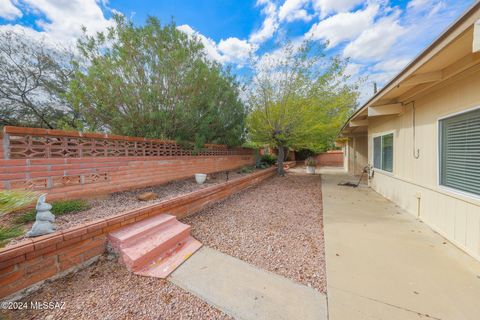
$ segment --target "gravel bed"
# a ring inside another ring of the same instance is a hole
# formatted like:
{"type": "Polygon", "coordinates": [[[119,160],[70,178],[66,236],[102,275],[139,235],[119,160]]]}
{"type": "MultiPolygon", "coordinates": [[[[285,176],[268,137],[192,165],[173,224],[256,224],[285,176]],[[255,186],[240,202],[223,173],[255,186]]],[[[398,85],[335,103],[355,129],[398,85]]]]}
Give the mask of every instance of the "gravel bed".
{"type": "Polygon", "coordinates": [[[16,310],[0,311],[0,318],[15,320],[30,319],[101,319],[105,320],[130,319],[173,319],[233,319],[180,288],[165,280],[140,276],[130,273],[121,265],[115,261],[108,261],[103,255],[101,260],[93,266],[50,283],[38,291],[22,299],[23,302],[59,302],[64,303],[64,309],[42,310],[16,310]]]}
{"type": "MultiPolygon", "coordinates": [[[[67,214],[56,217],[55,224],[58,230],[67,229],[76,225],[115,215],[127,211],[151,205],[185,194],[215,185],[226,181],[226,172],[218,172],[220,173],[209,174],[207,180],[204,184],[200,185],[196,183],[194,178],[174,181],[164,184],[144,188],[121,192],[117,192],[94,199],[88,200],[90,209],[84,211],[67,214]],[[148,201],[140,201],[136,198],[141,194],[146,192],[152,192],[157,194],[157,199],[148,201]]],[[[249,173],[242,173],[235,171],[229,171],[229,181],[246,175],[249,173]]],[[[19,214],[10,214],[2,223],[3,225],[8,224],[19,214]]],[[[19,242],[25,238],[24,235],[11,240],[6,246],[7,247],[19,242]]],[[[29,223],[24,226],[25,232],[30,229],[33,223],[29,223]]]]}
{"type": "Polygon", "coordinates": [[[201,211],[193,216],[187,218],[182,221],[193,226],[192,234],[204,244],[259,267],[289,278],[316,289],[322,293],[326,293],[326,282],[325,259],[322,213],[321,180],[320,175],[305,175],[300,170],[296,170],[283,177],[274,177],[259,185],[232,196],[222,202],[201,211]]]}

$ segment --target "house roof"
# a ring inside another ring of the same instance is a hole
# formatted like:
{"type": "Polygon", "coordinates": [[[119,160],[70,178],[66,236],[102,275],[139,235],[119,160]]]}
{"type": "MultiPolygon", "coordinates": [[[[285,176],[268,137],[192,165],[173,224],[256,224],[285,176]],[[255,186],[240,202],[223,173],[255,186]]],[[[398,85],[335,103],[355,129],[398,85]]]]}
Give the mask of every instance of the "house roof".
{"type": "Polygon", "coordinates": [[[480,42],[480,1],[477,0],[473,6],[468,10],[443,33],[389,82],[373,96],[348,119],[341,129],[339,135],[346,136],[356,133],[367,132],[368,118],[401,113],[405,105],[410,103],[420,96],[426,94],[440,85],[446,83],[465,71],[474,72],[480,66],[480,54],[473,45],[474,41],[480,42]],[[474,28],[475,23],[479,24],[474,28]]]}

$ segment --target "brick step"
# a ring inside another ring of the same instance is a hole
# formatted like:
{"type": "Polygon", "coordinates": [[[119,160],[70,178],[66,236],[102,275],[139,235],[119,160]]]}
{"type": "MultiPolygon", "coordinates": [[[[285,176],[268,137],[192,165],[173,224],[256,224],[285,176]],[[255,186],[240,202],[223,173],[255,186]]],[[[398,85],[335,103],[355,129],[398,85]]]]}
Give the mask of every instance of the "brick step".
{"type": "Polygon", "coordinates": [[[134,273],[144,276],[148,276],[160,278],[165,278],[194,253],[202,247],[202,243],[195,239],[191,236],[190,236],[180,244],[174,248],[170,251],[160,256],[134,273]]]}
{"type": "Polygon", "coordinates": [[[151,218],[145,219],[137,223],[128,226],[110,233],[108,237],[111,244],[114,249],[120,249],[120,246],[127,246],[134,243],[137,239],[144,237],[168,227],[168,224],[173,223],[177,221],[175,216],[170,215],[166,214],[162,214],[151,218]]]}
{"type": "Polygon", "coordinates": [[[174,216],[164,214],[144,220],[113,232],[108,237],[113,248],[118,251],[121,259],[125,264],[129,270],[137,274],[165,278],[192,254],[202,246],[202,244],[190,236],[191,227],[178,221],[174,216]]]}

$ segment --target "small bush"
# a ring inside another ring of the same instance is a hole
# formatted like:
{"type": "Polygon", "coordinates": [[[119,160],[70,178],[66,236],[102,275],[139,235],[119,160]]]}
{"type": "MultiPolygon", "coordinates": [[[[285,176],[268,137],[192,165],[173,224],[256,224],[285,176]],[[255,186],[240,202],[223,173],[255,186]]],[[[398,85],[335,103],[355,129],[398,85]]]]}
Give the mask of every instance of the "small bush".
{"type": "Polygon", "coordinates": [[[277,161],[277,159],[274,155],[266,154],[262,156],[261,161],[261,162],[266,163],[271,166],[271,165],[275,165],[277,161]]]}
{"type": "Polygon", "coordinates": [[[13,212],[27,206],[38,198],[39,194],[38,192],[29,191],[25,190],[2,190],[0,193],[0,215],[1,215],[13,212]]]}
{"type": "Polygon", "coordinates": [[[305,161],[305,165],[308,166],[316,167],[316,165],[317,163],[315,158],[313,157],[308,157],[305,161]]]}
{"type": "Polygon", "coordinates": [[[15,218],[14,221],[15,224],[27,224],[27,223],[35,221],[36,217],[36,211],[34,210],[30,210],[28,211],[23,213],[15,218]]]}
{"type": "Polygon", "coordinates": [[[69,213],[78,212],[86,210],[90,208],[90,206],[87,201],[83,200],[65,200],[61,201],[53,202],[51,212],[56,216],[60,216],[69,213]]]}
{"type": "Polygon", "coordinates": [[[23,235],[23,230],[20,226],[16,226],[8,227],[0,226],[0,247],[2,247],[12,238],[14,238],[23,235]]]}
{"type": "Polygon", "coordinates": [[[264,162],[260,162],[260,163],[256,165],[256,168],[261,169],[265,169],[270,167],[270,165],[264,162]]]}
{"type": "MultiPolygon", "coordinates": [[[[51,212],[56,216],[60,216],[69,213],[78,212],[86,210],[90,208],[90,206],[87,201],[83,200],[65,200],[61,201],[53,202],[51,212]]],[[[31,210],[27,211],[15,218],[14,223],[17,224],[26,224],[35,221],[36,217],[36,209],[31,210]]]]}
{"type": "Polygon", "coordinates": [[[241,168],[238,172],[243,174],[246,173],[250,173],[254,171],[254,168],[246,166],[245,166],[241,168]]]}

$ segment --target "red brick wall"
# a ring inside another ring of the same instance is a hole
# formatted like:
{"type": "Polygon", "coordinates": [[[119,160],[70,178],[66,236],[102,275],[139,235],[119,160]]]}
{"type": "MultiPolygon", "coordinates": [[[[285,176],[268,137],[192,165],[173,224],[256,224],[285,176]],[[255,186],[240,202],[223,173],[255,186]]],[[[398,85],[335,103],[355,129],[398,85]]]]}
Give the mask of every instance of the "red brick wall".
{"type": "Polygon", "coordinates": [[[316,156],[317,164],[319,167],[326,166],[342,167],[343,165],[343,151],[339,150],[340,151],[329,151],[324,153],[320,153],[320,154],[316,156]]]}
{"type": "Polygon", "coordinates": [[[208,145],[198,153],[190,149],[183,149],[174,142],[151,139],[124,137],[101,134],[91,134],[30,128],[4,127],[4,137],[8,138],[6,144],[4,140],[2,151],[4,158],[0,160],[0,189],[26,188],[48,192],[48,200],[85,197],[164,183],[173,180],[190,177],[197,173],[208,173],[229,170],[256,163],[252,150],[240,149],[229,149],[220,145],[208,145]]]}
{"type": "MultiPolygon", "coordinates": [[[[75,267],[105,252],[106,248],[106,236],[111,231],[152,216],[164,213],[172,214],[180,218],[193,214],[209,204],[223,199],[234,193],[259,183],[275,174],[276,168],[272,167],[225,183],[212,186],[156,204],[73,227],[69,229],[60,231],[44,236],[28,239],[8,248],[0,249],[0,299],[19,292],[35,284],[64,272],[70,272],[75,267]]],[[[290,163],[291,167],[295,163],[290,163]]]]}

